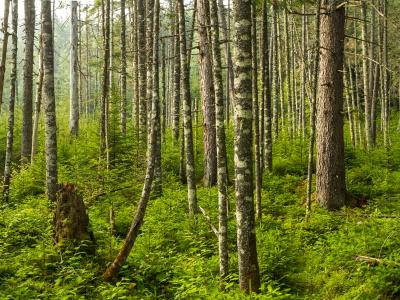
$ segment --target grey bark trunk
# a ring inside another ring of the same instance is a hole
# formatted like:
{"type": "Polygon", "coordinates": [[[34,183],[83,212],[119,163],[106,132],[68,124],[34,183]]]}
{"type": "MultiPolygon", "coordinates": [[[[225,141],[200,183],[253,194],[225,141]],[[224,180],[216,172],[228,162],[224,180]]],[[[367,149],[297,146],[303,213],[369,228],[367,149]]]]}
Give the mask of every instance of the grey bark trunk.
{"type": "Polygon", "coordinates": [[[126,55],[126,27],[125,4],[125,0],[121,0],[120,6],[121,14],[121,45],[120,49],[121,53],[121,64],[120,68],[121,74],[121,91],[120,110],[121,128],[121,132],[125,137],[126,133],[126,123],[127,115],[126,117],[127,96],[127,92],[126,69],[126,62],[127,64],[126,55]]]}
{"type": "Polygon", "coordinates": [[[3,36],[3,40],[1,57],[0,66],[0,113],[3,102],[3,97],[4,81],[6,66],[7,53],[8,45],[8,35],[9,37],[8,30],[9,9],[11,1],[9,0],[5,0],[4,3],[4,7],[3,24],[2,28],[3,36]]]}
{"type": "Polygon", "coordinates": [[[22,133],[21,154],[22,160],[28,160],[31,153],[32,141],[32,111],[33,89],[33,62],[34,44],[35,22],[35,0],[24,0],[25,20],[25,62],[24,67],[23,90],[23,110],[22,133]]]}
{"type": "Polygon", "coordinates": [[[79,75],[78,68],[78,14],[77,16],[78,1],[72,0],[71,3],[71,17],[70,46],[70,118],[69,123],[70,131],[71,135],[76,136],[78,135],[79,125],[79,110],[78,87],[78,79],[79,75]]]}
{"type": "Polygon", "coordinates": [[[11,71],[10,96],[9,105],[8,128],[7,133],[6,152],[4,173],[3,190],[3,195],[4,201],[8,202],[9,194],[9,188],[11,176],[11,159],[13,146],[14,136],[14,111],[16,94],[17,84],[16,86],[17,72],[17,62],[18,40],[18,0],[13,0],[12,3],[12,53],[11,62],[12,66],[11,71]]]}
{"type": "Polygon", "coordinates": [[[44,70],[43,91],[43,95],[45,115],[45,143],[46,165],[46,177],[47,197],[53,203],[56,199],[58,175],[57,168],[57,136],[56,113],[54,82],[54,56],[53,35],[52,16],[51,3],[47,0],[42,0],[41,3],[43,34],[43,66],[44,70]]]}
{"type": "Polygon", "coordinates": [[[218,188],[218,206],[219,220],[218,241],[219,247],[219,267],[221,279],[224,280],[228,274],[228,251],[227,228],[227,201],[228,197],[227,192],[227,167],[226,150],[225,137],[224,114],[224,108],[223,87],[221,54],[219,34],[218,11],[217,0],[210,0],[210,14],[211,24],[212,42],[214,86],[216,103],[216,131],[217,153],[217,166],[218,188]]]}
{"type": "Polygon", "coordinates": [[[195,164],[193,146],[192,118],[191,105],[190,81],[188,64],[187,63],[186,34],[185,36],[185,22],[184,5],[183,0],[178,0],[179,20],[180,55],[181,67],[182,92],[183,104],[185,144],[186,154],[186,171],[188,190],[189,213],[192,217],[197,211],[197,201],[195,177],[195,164]]]}
{"type": "Polygon", "coordinates": [[[240,289],[248,294],[250,291],[258,292],[260,287],[260,281],[257,255],[254,211],[253,196],[253,181],[252,130],[252,78],[251,74],[252,64],[251,27],[251,2],[243,0],[236,0],[233,8],[234,16],[234,21],[235,35],[234,44],[235,48],[234,65],[235,72],[234,84],[235,88],[234,115],[235,124],[234,129],[235,140],[234,144],[235,160],[234,158],[235,172],[236,208],[238,260],[239,266],[239,277],[240,289]]]}

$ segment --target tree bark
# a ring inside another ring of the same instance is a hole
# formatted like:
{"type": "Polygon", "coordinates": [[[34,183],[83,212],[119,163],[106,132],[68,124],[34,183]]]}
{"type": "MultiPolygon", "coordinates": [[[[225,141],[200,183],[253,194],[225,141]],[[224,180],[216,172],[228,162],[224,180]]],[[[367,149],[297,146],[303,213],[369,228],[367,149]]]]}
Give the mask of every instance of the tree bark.
{"type": "Polygon", "coordinates": [[[307,184],[306,207],[306,216],[309,217],[311,210],[311,196],[312,180],[314,161],[313,163],[314,157],[315,131],[317,101],[318,89],[318,77],[320,58],[320,21],[321,17],[320,12],[321,4],[321,0],[317,0],[316,7],[316,21],[315,26],[316,30],[315,53],[314,61],[313,78],[313,97],[311,100],[310,125],[309,147],[308,150],[308,163],[307,184]]]}
{"type": "Polygon", "coordinates": [[[208,0],[198,0],[198,5],[197,9],[198,17],[198,22],[199,44],[200,50],[199,54],[200,74],[200,80],[202,104],[203,130],[204,158],[204,176],[203,180],[206,187],[212,186],[217,183],[217,172],[216,168],[217,164],[216,145],[215,120],[215,95],[213,81],[211,51],[209,43],[209,37],[207,29],[209,17],[209,4],[208,0]]]}
{"type": "Polygon", "coordinates": [[[126,133],[126,120],[127,92],[126,69],[126,61],[127,63],[126,54],[126,25],[125,4],[125,0],[121,0],[120,6],[121,14],[121,44],[120,48],[121,54],[121,64],[120,68],[121,74],[121,91],[120,110],[121,128],[121,132],[125,137],[126,133]]]}
{"type": "Polygon", "coordinates": [[[366,4],[366,0],[362,0],[362,16],[363,20],[362,29],[362,51],[363,59],[362,63],[363,71],[363,77],[364,99],[364,106],[365,110],[364,117],[366,144],[366,148],[369,149],[371,145],[371,132],[370,127],[371,129],[370,118],[370,98],[369,79],[368,66],[367,35],[367,19],[366,4]]]}
{"type": "Polygon", "coordinates": [[[69,119],[70,132],[72,136],[77,136],[79,128],[79,110],[78,87],[78,80],[79,76],[78,65],[78,16],[77,12],[78,6],[78,1],[72,0],[71,3],[71,28],[70,37],[71,41],[70,54],[70,121],[69,119]]]}
{"type": "Polygon", "coordinates": [[[251,74],[252,64],[251,27],[251,2],[243,0],[236,0],[233,8],[234,16],[235,40],[234,38],[235,54],[234,58],[235,78],[234,82],[235,90],[235,114],[234,118],[235,122],[234,130],[235,140],[234,144],[235,160],[234,159],[235,171],[236,209],[237,231],[237,239],[240,289],[246,293],[259,291],[260,283],[259,270],[257,256],[255,226],[253,196],[253,181],[252,130],[252,78],[251,74]]]}
{"type": "Polygon", "coordinates": [[[214,87],[216,103],[216,131],[217,153],[217,166],[218,188],[218,202],[219,224],[218,237],[219,243],[219,267],[221,279],[224,280],[228,274],[228,254],[227,219],[227,201],[228,197],[227,192],[227,163],[225,137],[224,114],[224,108],[223,87],[221,54],[219,34],[218,9],[217,0],[210,0],[210,13],[212,40],[213,68],[214,87]]]}
{"type": "Polygon", "coordinates": [[[192,118],[191,103],[190,83],[189,70],[187,60],[186,38],[184,5],[183,0],[178,0],[178,4],[180,49],[181,72],[183,105],[184,109],[183,113],[184,115],[184,132],[185,138],[186,160],[186,171],[188,190],[189,213],[192,217],[197,211],[197,201],[195,177],[195,164],[193,146],[192,118]]]}
{"type": "Polygon", "coordinates": [[[24,0],[25,26],[25,62],[24,67],[23,90],[23,110],[22,133],[21,154],[22,160],[28,160],[31,153],[32,143],[32,111],[33,89],[33,64],[35,24],[35,0],[24,0]]]}
{"type": "Polygon", "coordinates": [[[262,213],[261,200],[262,176],[261,172],[260,145],[260,134],[259,119],[258,78],[257,48],[257,44],[256,7],[255,3],[252,3],[252,24],[251,28],[252,46],[252,88],[253,114],[254,148],[255,156],[254,154],[255,162],[255,179],[256,201],[256,211],[257,219],[261,220],[262,213]]]}
{"type": "Polygon", "coordinates": [[[3,35],[3,40],[1,57],[0,66],[0,112],[3,103],[3,99],[4,81],[6,66],[7,53],[8,43],[8,35],[9,37],[8,30],[9,9],[11,1],[9,0],[4,0],[4,8],[3,25],[2,29],[3,35]]]}
{"type": "Polygon", "coordinates": [[[6,152],[4,173],[3,190],[3,195],[4,201],[8,202],[9,196],[9,188],[11,176],[11,159],[13,146],[14,136],[14,111],[16,94],[17,84],[16,86],[17,72],[17,63],[18,41],[18,0],[13,0],[12,3],[12,57],[11,61],[12,67],[11,72],[10,95],[9,105],[8,128],[7,133],[6,152]]]}
{"type": "Polygon", "coordinates": [[[271,103],[272,105],[271,96],[270,74],[269,72],[270,56],[268,26],[268,11],[267,5],[265,0],[264,0],[262,7],[262,32],[261,41],[263,49],[261,51],[261,64],[262,98],[262,106],[264,107],[265,119],[265,133],[264,130],[264,121],[262,116],[261,127],[261,134],[265,136],[265,142],[264,151],[263,155],[265,156],[264,161],[265,168],[269,171],[272,171],[272,116],[271,103]]]}
{"type": "Polygon", "coordinates": [[[344,40],[345,10],[344,6],[337,8],[339,0],[323,0],[322,4],[322,8],[325,12],[321,17],[320,41],[321,45],[320,49],[321,53],[320,63],[317,114],[317,179],[316,183],[317,193],[317,201],[325,208],[329,210],[337,209],[344,205],[346,192],[345,181],[344,156],[343,123],[341,111],[343,106],[343,72],[344,40]]]}
{"type": "Polygon", "coordinates": [[[39,77],[38,75],[36,94],[33,126],[32,139],[31,160],[31,164],[34,163],[37,150],[37,144],[38,132],[39,120],[42,102],[43,84],[44,71],[43,68],[43,34],[42,25],[41,30],[39,41],[39,77]]]}
{"type": "Polygon", "coordinates": [[[48,199],[53,203],[56,199],[58,175],[57,168],[57,136],[56,111],[54,85],[54,56],[53,35],[52,16],[51,3],[47,0],[42,0],[41,3],[43,34],[43,66],[44,70],[43,91],[43,95],[45,115],[45,122],[46,126],[45,131],[46,176],[47,195],[48,199]]]}

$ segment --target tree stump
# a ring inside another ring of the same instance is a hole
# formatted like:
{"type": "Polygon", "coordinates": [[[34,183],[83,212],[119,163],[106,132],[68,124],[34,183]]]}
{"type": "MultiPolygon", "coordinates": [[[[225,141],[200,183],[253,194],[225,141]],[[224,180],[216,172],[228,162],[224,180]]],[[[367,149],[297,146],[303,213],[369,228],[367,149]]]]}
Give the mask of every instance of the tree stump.
{"type": "Polygon", "coordinates": [[[64,250],[70,246],[76,247],[77,246],[81,246],[86,252],[91,253],[95,251],[95,243],[93,234],[89,229],[89,219],[87,214],[85,205],[81,196],[77,192],[73,184],[60,184],[57,195],[57,199],[55,204],[53,224],[54,232],[54,242],[59,248],[64,250]]]}

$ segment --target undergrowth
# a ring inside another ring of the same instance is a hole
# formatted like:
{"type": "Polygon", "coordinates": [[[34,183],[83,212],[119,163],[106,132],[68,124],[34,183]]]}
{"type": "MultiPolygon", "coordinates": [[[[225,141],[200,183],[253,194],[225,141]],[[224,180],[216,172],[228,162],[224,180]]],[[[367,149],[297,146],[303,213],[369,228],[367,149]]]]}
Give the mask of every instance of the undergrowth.
{"type": "MultiPolygon", "coordinates": [[[[59,181],[74,183],[84,198],[97,244],[96,254],[91,256],[77,250],[61,254],[53,247],[51,205],[47,202],[44,191],[43,123],[41,129],[37,159],[33,166],[15,167],[10,192],[10,202],[3,204],[0,211],[0,299],[246,299],[239,291],[236,246],[234,188],[229,186],[229,226],[230,274],[226,281],[225,292],[219,290],[218,254],[217,239],[202,216],[198,216],[194,226],[188,219],[186,187],[179,183],[179,145],[173,145],[169,131],[163,146],[164,195],[150,201],[143,226],[133,249],[117,280],[112,283],[103,283],[102,274],[119,249],[130,225],[141,190],[144,174],[144,151],[135,144],[134,130],[130,128],[125,138],[113,131],[113,154],[109,170],[99,156],[97,119],[86,119],[82,122],[80,138],[70,139],[65,120],[60,116],[61,123],[58,137],[59,181]],[[111,235],[108,217],[111,205],[116,209],[115,233],[111,235]]],[[[313,201],[313,211],[309,221],[304,220],[305,204],[307,143],[299,140],[290,143],[284,135],[274,147],[274,170],[263,177],[263,219],[257,223],[258,255],[262,285],[260,294],[247,296],[256,299],[400,299],[400,220],[398,216],[400,207],[400,139],[394,135],[390,149],[374,149],[367,154],[360,150],[354,150],[346,141],[347,188],[351,204],[339,212],[331,213],[321,210],[313,201]],[[382,259],[379,265],[371,265],[354,259],[361,255],[382,259]]],[[[217,225],[217,189],[201,187],[201,129],[195,142],[196,154],[199,204],[207,211],[213,222],[217,225]]],[[[228,149],[232,149],[233,140],[231,127],[227,135],[228,149]]],[[[233,175],[232,153],[228,152],[230,179],[233,175]]]]}

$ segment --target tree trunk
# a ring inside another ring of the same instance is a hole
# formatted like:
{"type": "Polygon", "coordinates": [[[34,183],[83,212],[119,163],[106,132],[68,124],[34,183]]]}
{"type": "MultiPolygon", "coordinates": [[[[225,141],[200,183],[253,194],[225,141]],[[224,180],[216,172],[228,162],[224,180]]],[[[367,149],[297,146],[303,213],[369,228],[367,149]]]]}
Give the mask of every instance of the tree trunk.
{"type": "MultiPolygon", "coordinates": [[[[180,89],[181,85],[181,81],[180,76],[181,78],[180,67],[180,57],[178,29],[178,22],[177,18],[174,18],[175,28],[174,36],[173,40],[174,44],[174,57],[173,61],[174,77],[174,89],[173,112],[173,125],[172,123],[173,131],[174,143],[178,145],[179,135],[179,129],[180,107],[180,103],[181,91],[180,89]]],[[[175,12],[177,12],[177,8],[176,6],[175,12]]]]}
{"type": "Polygon", "coordinates": [[[178,0],[179,20],[180,53],[181,69],[182,90],[184,122],[184,128],[186,156],[186,171],[188,190],[189,214],[192,215],[197,212],[197,201],[195,177],[195,165],[193,145],[192,121],[190,84],[189,69],[187,63],[187,58],[185,20],[184,5],[183,0],[178,0]]]}
{"type": "Polygon", "coordinates": [[[3,26],[2,30],[3,34],[3,41],[1,58],[0,65],[0,112],[3,103],[3,99],[4,79],[5,75],[6,65],[8,42],[8,35],[9,37],[8,30],[9,9],[11,1],[9,0],[4,0],[4,9],[3,26]]]}
{"type": "Polygon", "coordinates": [[[371,145],[371,132],[370,127],[371,129],[370,118],[370,98],[368,66],[367,37],[367,19],[366,4],[366,0],[362,0],[362,16],[363,20],[362,29],[362,46],[363,64],[362,62],[363,68],[363,77],[364,99],[364,105],[365,111],[364,116],[365,126],[366,148],[369,149],[371,145]]]}
{"type": "Polygon", "coordinates": [[[146,52],[146,44],[145,21],[145,9],[144,0],[137,0],[137,24],[138,36],[137,40],[138,46],[138,62],[139,84],[138,88],[139,92],[139,130],[140,140],[143,144],[143,146],[146,146],[147,132],[147,114],[146,91],[146,52]]]}
{"type": "Polygon", "coordinates": [[[106,155],[107,168],[109,164],[109,155],[108,132],[108,125],[109,103],[109,85],[110,77],[109,79],[110,72],[109,74],[110,44],[110,0],[103,0],[102,3],[103,27],[103,39],[104,53],[103,60],[104,58],[103,67],[103,81],[102,88],[101,111],[100,137],[101,151],[101,155],[106,155]]]}
{"type": "Polygon", "coordinates": [[[253,291],[258,293],[260,286],[259,270],[257,256],[255,226],[253,196],[253,181],[252,130],[252,79],[251,75],[252,63],[251,28],[251,2],[243,0],[236,0],[233,7],[234,15],[235,41],[234,39],[235,51],[234,63],[235,71],[235,109],[235,130],[234,128],[235,138],[234,149],[235,155],[235,179],[236,201],[237,237],[238,256],[239,268],[239,280],[241,290],[247,293],[253,291]]]}
{"type": "Polygon", "coordinates": [[[343,106],[343,71],[344,41],[345,7],[335,8],[339,4],[339,0],[323,0],[322,8],[326,13],[321,16],[320,47],[321,57],[320,62],[318,99],[317,112],[317,179],[316,183],[317,193],[317,201],[325,208],[331,210],[340,208],[344,204],[346,191],[345,182],[344,155],[343,122],[341,111],[343,106]]]}
{"type": "Polygon", "coordinates": [[[43,34],[43,66],[44,70],[43,91],[43,95],[45,115],[45,121],[46,125],[45,132],[46,173],[47,196],[50,201],[54,202],[56,198],[58,176],[57,167],[57,136],[56,111],[54,85],[54,54],[53,37],[52,14],[50,1],[46,0],[42,0],[41,3],[43,34]]]}
{"type": "Polygon", "coordinates": [[[261,130],[261,134],[265,135],[265,139],[264,154],[265,158],[264,161],[265,167],[268,171],[272,171],[272,125],[271,94],[270,75],[269,71],[270,57],[269,41],[268,26],[268,11],[267,5],[265,0],[264,0],[262,7],[262,32],[261,41],[263,49],[261,51],[262,55],[261,60],[261,70],[262,92],[263,105],[264,109],[265,117],[265,133],[264,130],[264,121],[262,120],[261,130]]]}
{"type": "Polygon", "coordinates": [[[279,128],[279,113],[278,109],[279,101],[279,81],[278,50],[279,52],[278,45],[278,13],[277,0],[273,0],[272,3],[272,47],[273,45],[272,52],[272,63],[273,81],[272,79],[273,87],[272,86],[274,98],[273,101],[273,120],[274,138],[275,142],[278,138],[279,128]]]}
{"type": "Polygon", "coordinates": [[[316,118],[317,99],[318,91],[318,77],[320,58],[320,21],[321,17],[320,12],[321,4],[321,0],[317,0],[316,7],[316,21],[315,26],[316,30],[315,53],[314,61],[313,78],[313,97],[311,100],[310,125],[309,147],[308,150],[308,163],[307,184],[306,207],[306,216],[309,217],[311,210],[311,195],[312,181],[314,161],[315,128],[316,118]]]}
{"type": "MultiPolygon", "coordinates": [[[[128,257],[138,235],[143,222],[149,198],[154,175],[156,150],[157,138],[157,118],[159,107],[158,71],[158,63],[153,64],[152,79],[153,77],[153,94],[151,116],[151,122],[147,153],[147,167],[145,179],[140,200],[134,217],[124,243],[121,249],[111,265],[107,269],[103,275],[105,281],[109,281],[116,276],[128,257]]],[[[154,11],[153,50],[153,61],[158,62],[159,14],[159,0],[154,0],[154,11]]]]}
{"type": "Polygon", "coordinates": [[[9,107],[8,126],[6,148],[5,166],[4,170],[3,193],[4,201],[8,202],[9,192],[9,188],[11,176],[11,160],[13,144],[14,136],[14,112],[16,92],[17,87],[16,83],[17,73],[17,62],[18,40],[18,0],[12,0],[12,57],[11,61],[12,67],[11,72],[10,95],[9,107]]]}
{"type": "Polygon", "coordinates": [[[33,89],[33,63],[34,45],[35,23],[35,0],[24,0],[25,26],[25,62],[24,67],[23,90],[23,110],[22,133],[21,154],[22,160],[28,160],[31,153],[32,143],[32,111],[33,89]]]}
{"type": "Polygon", "coordinates": [[[71,3],[71,28],[70,37],[71,41],[70,54],[70,118],[69,122],[70,130],[71,135],[76,136],[78,135],[79,125],[79,111],[78,88],[78,80],[79,76],[78,65],[78,14],[77,16],[78,1],[72,0],[71,3]]]}
{"type": "Polygon", "coordinates": [[[217,184],[217,173],[216,166],[217,162],[216,147],[215,118],[215,95],[213,83],[211,52],[207,27],[209,18],[209,5],[208,0],[198,0],[198,5],[197,9],[198,17],[198,22],[199,44],[200,50],[199,54],[200,74],[200,80],[202,104],[203,130],[204,158],[204,186],[208,187],[217,184]]]}
{"type": "Polygon", "coordinates": [[[217,0],[210,0],[210,13],[212,40],[213,66],[213,71],[214,85],[216,104],[216,130],[217,152],[217,166],[218,188],[218,201],[219,223],[218,237],[219,243],[219,267],[221,279],[224,280],[228,274],[228,251],[227,228],[227,201],[228,197],[227,192],[227,167],[226,150],[225,137],[224,114],[224,108],[223,87],[221,54],[219,34],[218,9],[217,0]]]}
{"type": "Polygon", "coordinates": [[[35,109],[33,126],[32,139],[31,160],[31,164],[33,164],[35,160],[35,156],[37,151],[37,147],[38,131],[40,112],[42,103],[43,81],[44,74],[43,65],[43,34],[42,25],[41,28],[41,32],[39,40],[39,73],[37,85],[35,104],[35,109]]]}
{"type": "Polygon", "coordinates": [[[253,3],[251,7],[252,9],[252,24],[251,28],[252,46],[252,86],[253,116],[254,143],[255,173],[256,207],[256,211],[257,219],[261,220],[262,213],[261,200],[262,176],[261,172],[260,145],[260,129],[259,124],[258,83],[257,44],[256,11],[255,3],[253,3]]]}
{"type": "Polygon", "coordinates": [[[121,93],[120,108],[121,128],[121,132],[125,137],[126,133],[126,117],[127,95],[126,69],[126,27],[125,4],[125,0],[121,0],[120,6],[121,12],[121,49],[120,47],[121,55],[121,64],[120,68],[121,74],[121,93]]]}

